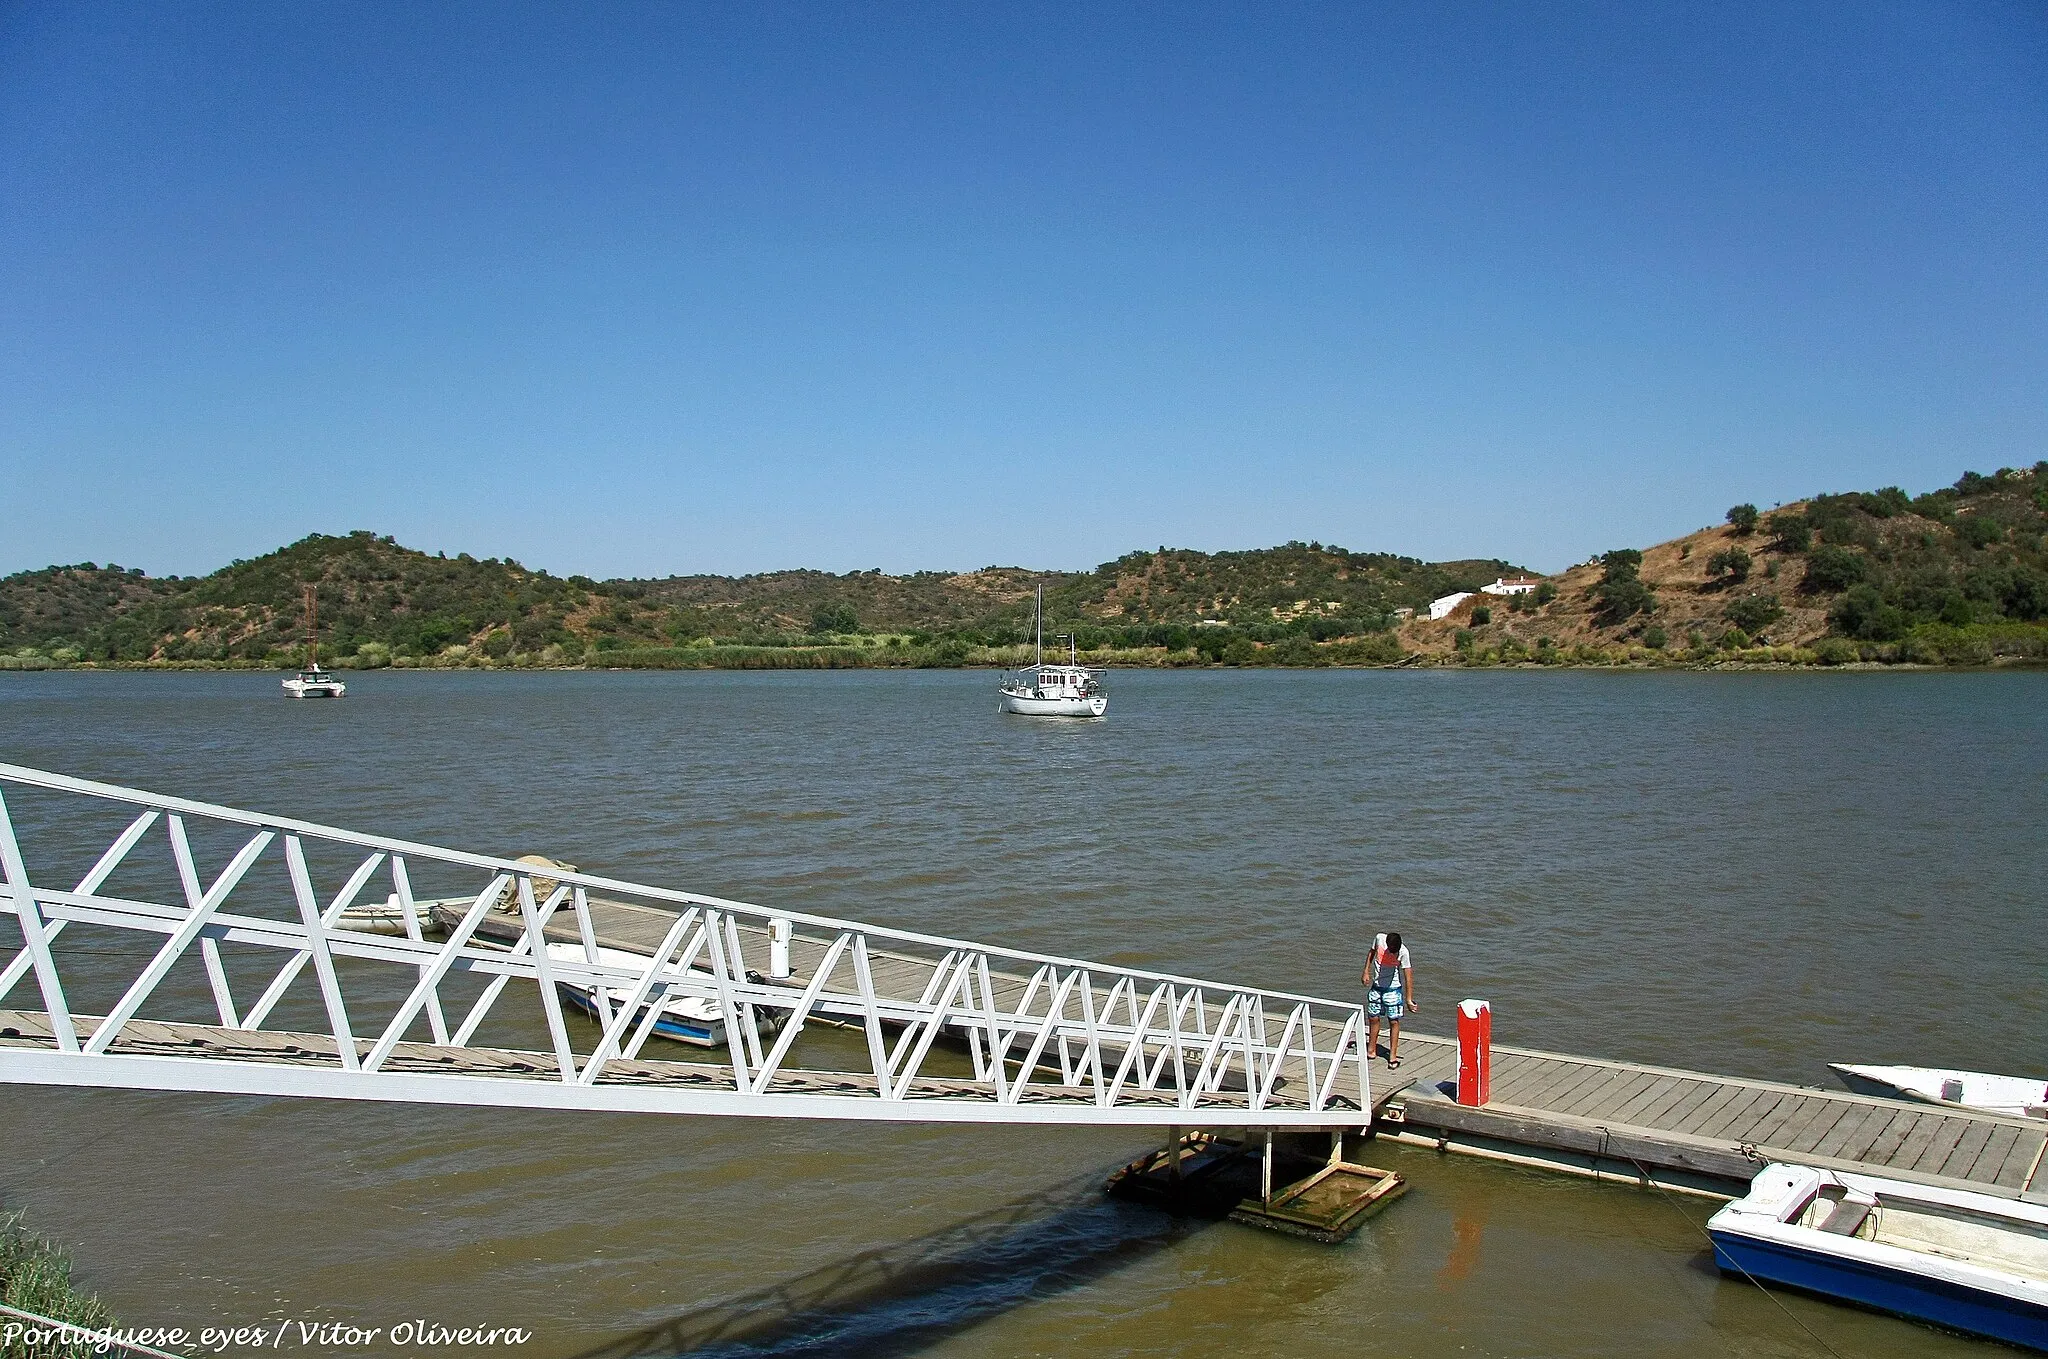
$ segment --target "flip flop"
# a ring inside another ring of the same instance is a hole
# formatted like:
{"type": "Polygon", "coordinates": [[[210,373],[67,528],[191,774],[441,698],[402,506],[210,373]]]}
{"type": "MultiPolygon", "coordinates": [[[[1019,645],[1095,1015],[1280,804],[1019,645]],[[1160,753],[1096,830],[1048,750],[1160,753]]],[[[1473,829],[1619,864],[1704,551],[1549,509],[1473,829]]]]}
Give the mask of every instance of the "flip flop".
{"type": "Polygon", "coordinates": [[[1390,1070],[1397,1069],[1402,1065],[1401,1059],[1391,1057],[1388,1061],[1388,1067],[1390,1070]]]}

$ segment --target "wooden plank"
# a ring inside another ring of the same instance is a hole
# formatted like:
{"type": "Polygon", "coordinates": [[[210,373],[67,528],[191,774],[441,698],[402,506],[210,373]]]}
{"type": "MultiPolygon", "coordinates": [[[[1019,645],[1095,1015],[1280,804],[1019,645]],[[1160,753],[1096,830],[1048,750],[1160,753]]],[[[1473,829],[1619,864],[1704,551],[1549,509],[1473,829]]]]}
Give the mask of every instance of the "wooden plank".
{"type": "Polygon", "coordinates": [[[1912,1105],[1901,1105],[1892,1116],[1892,1121],[1874,1141],[1863,1150],[1857,1160],[1866,1160],[1875,1167],[1889,1167],[1921,1121],[1921,1112],[1912,1105]]]}
{"type": "Polygon", "coordinates": [[[1634,1125],[1653,1127],[1662,1127],[1660,1115],[1665,1111],[1694,1097],[1707,1082],[1693,1080],[1670,1080],[1651,1097],[1640,1097],[1617,1112],[1616,1118],[1634,1125]]]}
{"type": "Polygon", "coordinates": [[[2029,1128],[2021,1128],[2017,1139],[2005,1154],[2005,1164],[1991,1174],[1991,1182],[2012,1189],[2025,1189],[2028,1185],[2028,1174],[2042,1153],[2042,1145],[2048,1137],[2029,1128]]]}
{"type": "Polygon", "coordinates": [[[1659,1126],[1681,1132],[1687,1131],[1699,1113],[1716,1098],[1727,1092],[1728,1088],[1725,1083],[1708,1080],[1698,1082],[1698,1090],[1683,1100],[1655,1114],[1659,1126]]]}
{"type": "Polygon", "coordinates": [[[1594,1079],[1610,1074],[1595,1066],[1543,1059],[1533,1067],[1531,1076],[1509,1092],[1496,1089],[1495,1096],[1500,1101],[1535,1107],[1558,1107],[1594,1079]]]}
{"type": "Polygon", "coordinates": [[[1639,1072],[1595,1102],[1573,1111],[1582,1117],[1603,1120],[1613,1120],[1613,1112],[1627,1104],[1646,1090],[1659,1087],[1669,1078],[1654,1072],[1639,1072]]]}
{"type": "Polygon", "coordinates": [[[1641,1114],[1643,1110],[1671,1095],[1681,1082],[1673,1078],[1659,1075],[1652,1084],[1617,1102],[1611,1107],[1605,1117],[1611,1121],[1634,1125],[1642,1122],[1641,1114]]]}
{"type": "Polygon", "coordinates": [[[1517,1057],[1496,1064],[1491,1088],[1492,1098],[1504,1102],[1520,1102],[1517,1094],[1521,1091],[1554,1083],[1558,1076],[1557,1064],[1541,1059],[1517,1057]]]}
{"type": "Polygon", "coordinates": [[[1411,1125],[1438,1127],[1532,1147],[1573,1152],[1744,1181],[1752,1177],[1758,1166],[1731,1148],[1698,1145],[1638,1129],[1589,1127],[1579,1120],[1564,1121],[1522,1111],[1471,1108],[1440,1099],[1412,1099],[1407,1106],[1411,1125]]]}
{"type": "Polygon", "coordinates": [[[1910,1168],[1925,1152],[1939,1134],[1946,1121],[1943,1116],[1930,1110],[1915,1107],[1905,1136],[1894,1151],[1880,1163],[1889,1168],[1910,1168]]]}
{"type": "Polygon", "coordinates": [[[1825,1120],[1830,1127],[1839,1117],[1843,1108],[1802,1093],[1788,1096],[1768,1119],[1759,1122],[1750,1140],[1760,1146],[1766,1144],[1783,1149],[1805,1151],[1819,1135],[1814,1129],[1817,1122],[1825,1120]]]}
{"type": "Polygon", "coordinates": [[[1628,1073],[1604,1066],[1586,1064],[1566,1068],[1554,1084],[1535,1097],[1525,1097],[1522,1102],[1531,1106],[1567,1111],[1581,1107],[1598,1099],[1630,1078],[1628,1073]]]}
{"type": "Polygon", "coordinates": [[[1838,1102],[1819,1097],[1806,1097],[1793,1116],[1783,1122],[1769,1137],[1770,1145],[1803,1152],[1814,1151],[1819,1143],[1855,1106],[1846,1102],[1838,1102]]]}
{"type": "Polygon", "coordinates": [[[1604,1102],[1610,1096],[1635,1083],[1643,1074],[1624,1069],[1607,1069],[1578,1087],[1567,1097],[1547,1103],[1545,1107],[1564,1113],[1585,1114],[1593,1105],[1604,1102]]]}
{"type": "Polygon", "coordinates": [[[1973,1164],[1989,1140],[1996,1124],[1972,1121],[1965,1129],[1957,1144],[1939,1164],[1929,1167],[1932,1172],[1959,1178],[1967,1178],[1967,1168],[1973,1164]]]}
{"type": "Polygon", "coordinates": [[[1763,1091],[1763,1098],[1749,1107],[1749,1112],[1733,1136],[1737,1142],[1746,1142],[1751,1146],[1777,1146],[1771,1136],[1791,1122],[1805,1106],[1801,1096],[1783,1091],[1763,1091]]]}
{"type": "Polygon", "coordinates": [[[1719,1083],[1703,1104],[1686,1114],[1683,1126],[1673,1129],[1694,1136],[1700,1136],[1703,1129],[1722,1117],[1724,1112],[1745,1096],[1754,1093],[1741,1086],[1730,1083],[1719,1083]]]}
{"type": "Polygon", "coordinates": [[[1867,1138],[1867,1130],[1873,1122],[1880,1124],[1889,1121],[1893,1111],[1866,1105],[1850,1105],[1846,1113],[1825,1136],[1815,1143],[1813,1150],[1815,1155],[1845,1158],[1852,1158],[1851,1147],[1861,1145],[1867,1138]]]}
{"type": "Polygon", "coordinates": [[[1681,1125],[1682,1111],[1697,1106],[1719,1087],[1720,1083],[1705,1079],[1676,1083],[1676,1088],[1664,1097],[1643,1109],[1634,1121],[1646,1126],[1669,1128],[1681,1125]]]}
{"type": "Polygon", "coordinates": [[[1966,1127],[1944,1114],[1931,1112],[1922,1116],[1922,1126],[1909,1138],[1899,1154],[1891,1163],[1894,1168],[1919,1169],[1930,1157],[1936,1165],[1940,1164],[1954,1148],[1966,1127]]]}
{"type": "Polygon", "coordinates": [[[1959,1173],[1961,1178],[1980,1179],[1995,1183],[1996,1177],[2012,1147],[2018,1143],[2024,1130],[2016,1125],[2001,1125],[1994,1128],[1987,1143],[1970,1165],[1959,1173]]]}
{"type": "Polygon", "coordinates": [[[1695,1124],[1691,1134],[1697,1138],[1728,1138],[1741,1141],[1736,1130],[1745,1130],[1758,1109],[1777,1099],[1776,1093],[1748,1085],[1738,1085],[1736,1098],[1723,1105],[1711,1116],[1695,1124]]]}
{"type": "Polygon", "coordinates": [[[1902,1143],[1912,1116],[1912,1111],[1904,1108],[1895,1108],[1884,1111],[1885,1117],[1865,1126],[1860,1145],[1850,1147],[1848,1154],[1857,1160],[1878,1164],[1902,1143]]]}

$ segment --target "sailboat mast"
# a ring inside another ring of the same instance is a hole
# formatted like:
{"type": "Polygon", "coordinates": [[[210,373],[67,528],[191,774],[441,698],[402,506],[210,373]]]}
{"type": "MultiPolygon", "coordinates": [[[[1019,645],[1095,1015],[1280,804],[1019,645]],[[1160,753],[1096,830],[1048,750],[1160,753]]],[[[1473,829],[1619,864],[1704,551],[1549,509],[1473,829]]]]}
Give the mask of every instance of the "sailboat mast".
{"type": "Polygon", "coordinates": [[[304,587],[308,611],[308,628],[311,668],[317,669],[317,598],[313,586],[309,584],[304,587]]]}
{"type": "Polygon", "coordinates": [[[1041,668],[1043,664],[1043,648],[1042,603],[1043,588],[1041,583],[1037,588],[1035,610],[1036,643],[1037,663],[1041,668]]]}

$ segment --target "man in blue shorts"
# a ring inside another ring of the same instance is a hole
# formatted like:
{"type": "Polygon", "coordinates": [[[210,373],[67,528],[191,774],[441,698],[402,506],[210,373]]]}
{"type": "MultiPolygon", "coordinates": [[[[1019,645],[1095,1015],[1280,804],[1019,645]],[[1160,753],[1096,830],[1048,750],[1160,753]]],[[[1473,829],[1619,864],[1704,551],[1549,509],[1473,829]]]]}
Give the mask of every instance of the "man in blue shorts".
{"type": "Polygon", "coordinates": [[[1383,1018],[1389,1026],[1388,1066],[1390,1070],[1400,1067],[1399,1044],[1400,1026],[1405,1013],[1416,1005],[1412,993],[1412,969],[1410,955],[1398,931],[1375,935],[1370,960],[1360,979],[1368,987],[1368,1056],[1377,1054],[1380,1025],[1383,1018]]]}

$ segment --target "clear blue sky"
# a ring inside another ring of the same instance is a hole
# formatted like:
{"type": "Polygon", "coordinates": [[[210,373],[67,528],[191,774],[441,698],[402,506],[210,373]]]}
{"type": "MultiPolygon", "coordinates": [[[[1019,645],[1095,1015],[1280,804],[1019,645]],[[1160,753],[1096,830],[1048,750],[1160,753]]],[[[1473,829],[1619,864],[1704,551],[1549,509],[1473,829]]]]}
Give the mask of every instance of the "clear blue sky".
{"type": "Polygon", "coordinates": [[[1300,538],[1436,558],[1501,555],[1544,570],[1716,521],[1728,504],[1895,483],[1916,490],[2048,456],[2048,6],[2027,2],[1774,4],[583,4],[3,2],[0,43],[0,572],[85,559],[195,574],[313,532],[369,528],[414,545],[592,575],[1093,565],[1139,546],[1254,547],[1300,538]]]}

